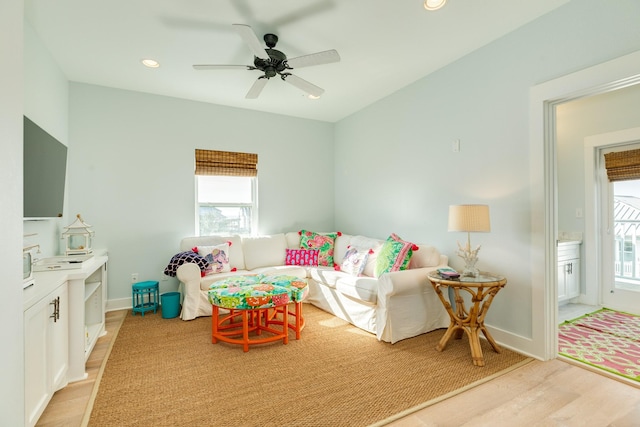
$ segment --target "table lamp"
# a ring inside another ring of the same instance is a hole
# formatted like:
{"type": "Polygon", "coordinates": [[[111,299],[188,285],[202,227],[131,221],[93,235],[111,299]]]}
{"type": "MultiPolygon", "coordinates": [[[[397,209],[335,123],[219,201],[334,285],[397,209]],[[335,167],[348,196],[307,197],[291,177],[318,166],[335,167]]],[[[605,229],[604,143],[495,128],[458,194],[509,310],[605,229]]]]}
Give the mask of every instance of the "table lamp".
{"type": "Polygon", "coordinates": [[[456,231],[467,232],[467,241],[466,246],[462,247],[458,241],[458,248],[457,255],[464,259],[465,266],[461,276],[470,277],[478,277],[479,271],[475,265],[478,260],[478,253],[480,246],[472,250],[470,239],[470,232],[490,232],[490,218],[488,205],[468,204],[470,205],[451,205],[449,208],[448,231],[456,231]]]}

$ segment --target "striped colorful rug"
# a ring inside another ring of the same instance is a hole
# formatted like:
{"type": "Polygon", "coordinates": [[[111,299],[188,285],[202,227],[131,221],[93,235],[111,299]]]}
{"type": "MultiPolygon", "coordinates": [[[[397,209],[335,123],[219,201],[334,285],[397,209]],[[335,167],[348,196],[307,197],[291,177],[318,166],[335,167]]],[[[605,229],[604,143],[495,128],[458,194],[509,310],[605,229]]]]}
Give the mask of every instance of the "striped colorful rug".
{"type": "Polygon", "coordinates": [[[558,337],[559,345],[558,351],[561,355],[632,380],[640,381],[640,316],[624,313],[604,308],[576,319],[565,322],[559,325],[559,333],[558,337]]]}

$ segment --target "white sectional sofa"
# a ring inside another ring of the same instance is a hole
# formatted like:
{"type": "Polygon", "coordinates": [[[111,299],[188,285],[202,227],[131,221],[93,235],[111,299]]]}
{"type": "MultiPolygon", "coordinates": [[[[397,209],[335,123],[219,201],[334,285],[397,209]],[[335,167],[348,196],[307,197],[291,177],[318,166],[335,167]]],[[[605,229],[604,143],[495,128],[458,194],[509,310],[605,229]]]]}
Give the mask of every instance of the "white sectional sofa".
{"type": "Polygon", "coordinates": [[[328,266],[312,266],[284,265],[287,249],[300,249],[300,235],[297,231],[260,237],[220,236],[192,237],[184,238],[180,244],[180,251],[188,251],[195,247],[209,247],[230,241],[228,259],[231,271],[202,276],[200,267],[193,262],[185,262],[175,270],[184,297],[181,315],[182,320],[190,320],[200,316],[210,316],[212,311],[207,295],[210,284],[232,275],[261,274],[285,274],[307,279],[309,286],[309,295],[305,302],[310,303],[364,330],[376,335],[379,340],[392,343],[440,328],[447,327],[449,323],[448,316],[427,278],[428,273],[438,268],[447,266],[448,258],[432,246],[419,244],[405,270],[388,272],[375,277],[375,266],[384,240],[341,234],[334,241],[334,262],[339,266],[350,247],[370,248],[366,266],[359,276],[328,266]]]}

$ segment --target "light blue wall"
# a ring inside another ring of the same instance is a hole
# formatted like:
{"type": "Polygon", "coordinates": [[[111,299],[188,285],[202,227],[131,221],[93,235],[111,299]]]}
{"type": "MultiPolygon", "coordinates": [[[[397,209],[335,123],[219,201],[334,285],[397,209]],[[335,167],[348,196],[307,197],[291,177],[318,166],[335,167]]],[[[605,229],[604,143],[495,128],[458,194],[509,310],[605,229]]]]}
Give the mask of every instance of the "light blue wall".
{"type": "MultiPolygon", "coordinates": [[[[487,322],[512,333],[530,337],[532,317],[540,314],[531,305],[531,192],[529,161],[529,91],[532,86],[640,49],[640,2],[633,0],[608,1],[606,9],[597,0],[576,0],[335,124],[297,119],[76,83],[70,84],[69,113],[70,178],[68,214],[80,213],[96,228],[96,247],[107,247],[111,253],[109,299],[126,299],[129,295],[129,275],[135,271],[143,278],[157,278],[182,237],[193,233],[194,213],[192,171],[193,148],[258,152],[260,159],[260,233],[271,233],[305,227],[362,234],[383,238],[393,231],[407,239],[435,245],[448,255],[456,268],[462,265],[453,253],[462,233],[447,233],[447,206],[459,203],[487,203],[491,205],[492,233],[472,235],[472,242],[482,245],[479,267],[506,275],[510,282],[494,303],[487,322]],[[452,140],[461,140],[461,152],[451,152],[452,140]]],[[[162,291],[173,289],[176,281],[161,282],[162,291]]]]}
{"type": "MultiPolygon", "coordinates": [[[[69,146],[68,130],[69,120],[69,83],[66,77],[31,26],[25,20],[24,27],[24,114],[46,131],[62,143],[69,146]]],[[[65,250],[61,245],[60,234],[64,226],[71,223],[70,218],[74,218],[74,214],[68,211],[68,191],[66,191],[63,209],[64,217],[60,218],[32,221],[24,221],[24,234],[36,236],[26,238],[27,245],[40,244],[40,253],[35,257],[48,257],[56,255],[65,250]]]]}
{"type": "Polygon", "coordinates": [[[584,218],[576,218],[576,208],[585,208],[585,173],[589,172],[584,170],[584,138],[590,136],[629,128],[640,127],[640,84],[632,87],[559,105],[556,112],[557,128],[558,210],[558,230],[566,232],[585,232],[584,218]]]}
{"type": "Polygon", "coordinates": [[[24,355],[22,293],[21,251],[22,247],[22,213],[23,209],[22,196],[22,146],[22,119],[24,102],[23,85],[23,2],[19,0],[3,0],[0,4],[0,105],[0,145],[2,152],[0,159],[0,180],[2,187],[0,194],[0,235],[2,239],[0,246],[0,275],[3,286],[2,297],[0,301],[0,341],[4,349],[0,354],[0,425],[21,426],[24,422],[24,355]]]}
{"type": "Polygon", "coordinates": [[[524,337],[531,337],[533,316],[544,315],[539,307],[532,308],[532,268],[545,268],[531,265],[531,194],[529,154],[529,91],[532,86],[640,49],[640,2],[631,0],[602,3],[594,0],[574,0],[568,4],[347,118],[336,125],[336,228],[383,238],[394,231],[407,238],[434,244],[449,256],[453,266],[462,267],[461,260],[455,256],[456,241],[465,239],[463,233],[447,233],[448,204],[487,203],[491,207],[492,233],[472,235],[472,242],[482,244],[479,265],[481,269],[503,274],[508,278],[508,285],[495,300],[487,320],[491,325],[524,337]],[[461,139],[461,152],[452,152],[451,144],[454,139],[461,139]]]}
{"type": "MultiPolygon", "coordinates": [[[[72,82],[70,100],[70,138],[73,147],[69,155],[69,176],[70,211],[80,213],[96,232],[94,247],[108,248],[110,257],[109,284],[109,300],[130,298],[130,273],[139,273],[140,280],[159,280],[171,256],[178,251],[181,238],[194,235],[195,204],[194,195],[194,152],[196,148],[258,153],[259,233],[267,234],[307,228],[325,230],[333,230],[333,124],[282,116],[72,82]]],[[[175,289],[178,283],[173,279],[161,283],[161,292],[175,289]]]]}
{"type": "MultiPolygon", "coordinates": [[[[559,105],[556,110],[557,134],[557,167],[558,231],[568,233],[582,233],[584,239],[586,226],[584,215],[580,218],[576,217],[576,209],[582,209],[584,214],[587,197],[585,185],[586,175],[593,172],[585,169],[585,159],[584,138],[591,136],[640,126],[640,85],[630,87],[599,95],[581,99],[559,105]]],[[[586,280],[587,264],[589,258],[585,252],[587,246],[583,244],[581,248],[582,259],[586,261],[581,263],[581,294],[599,295],[598,280],[586,280]]],[[[594,248],[595,244],[589,247],[594,248]]]]}

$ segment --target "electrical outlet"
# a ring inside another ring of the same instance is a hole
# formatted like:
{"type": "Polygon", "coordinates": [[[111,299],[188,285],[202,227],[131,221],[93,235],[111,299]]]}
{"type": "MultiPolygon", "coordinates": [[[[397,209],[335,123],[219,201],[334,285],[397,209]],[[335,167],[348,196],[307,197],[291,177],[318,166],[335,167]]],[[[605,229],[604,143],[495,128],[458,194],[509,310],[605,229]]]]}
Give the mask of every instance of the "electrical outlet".
{"type": "Polygon", "coordinates": [[[132,273],[131,276],[131,282],[133,283],[138,282],[138,273],[132,273]]]}
{"type": "Polygon", "coordinates": [[[452,143],[452,151],[455,152],[460,152],[460,141],[459,139],[455,139],[452,143]]]}

